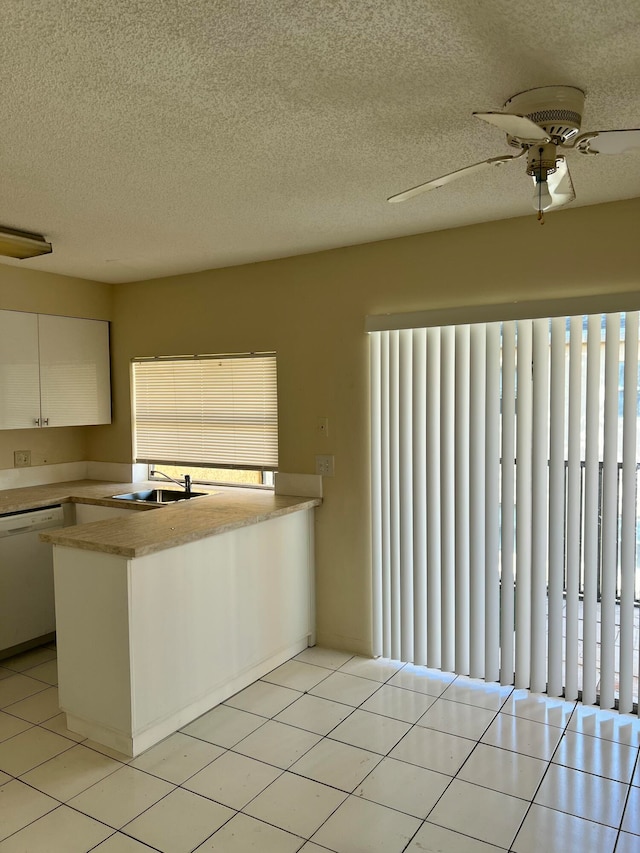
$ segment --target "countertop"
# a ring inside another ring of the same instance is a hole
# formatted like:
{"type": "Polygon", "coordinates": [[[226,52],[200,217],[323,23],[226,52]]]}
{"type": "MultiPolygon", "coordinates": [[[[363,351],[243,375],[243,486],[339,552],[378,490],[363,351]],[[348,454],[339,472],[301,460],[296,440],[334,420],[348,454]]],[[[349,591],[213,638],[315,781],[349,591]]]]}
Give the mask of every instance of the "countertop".
{"type": "MultiPolygon", "coordinates": [[[[173,504],[157,506],[113,500],[112,495],[148,488],[171,486],[160,481],[149,483],[118,483],[102,481],[80,480],[0,491],[0,514],[25,510],[61,503],[83,503],[129,510],[125,516],[42,532],[41,539],[53,544],[133,558],[143,556],[218,534],[224,533],[294,512],[313,508],[321,503],[321,499],[278,495],[266,490],[226,487],[210,487],[211,495],[173,504]]],[[[198,486],[197,491],[209,491],[198,486]]]]}

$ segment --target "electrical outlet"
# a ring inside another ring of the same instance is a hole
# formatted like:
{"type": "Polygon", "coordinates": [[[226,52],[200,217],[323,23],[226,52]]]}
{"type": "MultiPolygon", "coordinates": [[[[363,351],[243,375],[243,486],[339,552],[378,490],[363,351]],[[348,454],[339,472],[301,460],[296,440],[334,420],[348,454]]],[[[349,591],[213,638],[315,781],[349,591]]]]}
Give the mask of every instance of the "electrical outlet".
{"type": "Polygon", "coordinates": [[[328,438],[329,434],[329,421],[328,417],[319,417],[317,420],[317,430],[319,434],[325,438],[328,438]]]}
{"type": "Polygon", "coordinates": [[[335,457],[332,455],[316,455],[315,459],[316,463],[316,474],[323,476],[334,476],[334,463],[335,457]]]}
{"type": "Polygon", "coordinates": [[[18,468],[27,467],[31,467],[31,450],[23,450],[21,451],[14,451],[14,467],[18,468]]]}

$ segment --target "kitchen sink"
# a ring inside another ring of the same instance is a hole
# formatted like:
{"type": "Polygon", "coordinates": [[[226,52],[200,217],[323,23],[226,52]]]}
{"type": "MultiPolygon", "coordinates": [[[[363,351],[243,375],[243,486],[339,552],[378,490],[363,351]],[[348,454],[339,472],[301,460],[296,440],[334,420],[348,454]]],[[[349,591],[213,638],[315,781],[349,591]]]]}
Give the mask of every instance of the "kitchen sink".
{"type": "Polygon", "coordinates": [[[191,492],[190,498],[184,492],[170,489],[149,489],[140,491],[112,496],[112,498],[121,500],[159,504],[170,503],[187,500],[203,496],[211,495],[212,493],[191,492]]]}

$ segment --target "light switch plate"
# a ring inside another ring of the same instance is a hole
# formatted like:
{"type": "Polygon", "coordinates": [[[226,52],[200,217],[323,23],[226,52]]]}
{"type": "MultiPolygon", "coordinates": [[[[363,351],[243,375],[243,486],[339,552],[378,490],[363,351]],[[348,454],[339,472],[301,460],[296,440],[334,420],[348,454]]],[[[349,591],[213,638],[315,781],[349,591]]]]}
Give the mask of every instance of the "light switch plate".
{"type": "Polygon", "coordinates": [[[334,476],[335,457],[332,455],[316,455],[315,459],[316,463],[316,474],[324,476],[334,476]]]}

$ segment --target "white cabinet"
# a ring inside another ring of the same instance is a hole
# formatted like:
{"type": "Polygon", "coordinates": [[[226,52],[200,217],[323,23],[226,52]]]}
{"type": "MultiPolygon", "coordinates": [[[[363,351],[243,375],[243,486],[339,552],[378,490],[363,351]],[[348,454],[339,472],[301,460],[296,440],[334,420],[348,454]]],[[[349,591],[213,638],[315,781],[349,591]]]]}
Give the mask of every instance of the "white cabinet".
{"type": "Polygon", "coordinates": [[[109,358],[109,343],[108,322],[49,315],[38,315],[39,333],[41,412],[42,424],[50,426],[67,426],[111,423],[109,358]]]}
{"type": "Polygon", "coordinates": [[[10,311],[0,311],[0,429],[20,429],[35,426],[34,419],[40,417],[40,395],[38,341],[38,314],[10,311]]]}
{"type": "Polygon", "coordinates": [[[0,429],[20,429],[38,427],[68,426],[111,423],[108,322],[102,321],[0,310],[0,429]]]}

